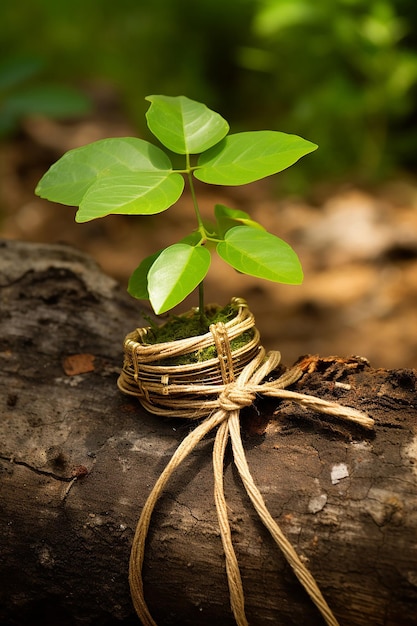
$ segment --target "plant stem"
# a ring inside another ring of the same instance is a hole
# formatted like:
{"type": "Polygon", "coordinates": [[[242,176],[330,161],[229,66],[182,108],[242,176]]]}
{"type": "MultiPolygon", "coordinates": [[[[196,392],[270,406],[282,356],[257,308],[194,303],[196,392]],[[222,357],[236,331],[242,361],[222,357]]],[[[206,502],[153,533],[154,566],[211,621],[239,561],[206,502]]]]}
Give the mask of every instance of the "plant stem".
{"type": "MultiPolygon", "coordinates": [[[[186,157],[186,168],[191,195],[198,225],[198,229],[201,235],[203,240],[206,240],[207,235],[200,212],[195,191],[193,177],[192,177],[190,161],[190,156],[187,152],[186,157]]],[[[202,280],[198,286],[199,292],[199,312],[201,327],[208,328],[208,321],[205,315],[204,296],[204,284],[202,280]]]]}
{"type": "Polygon", "coordinates": [[[208,321],[206,315],[205,316],[204,299],[204,283],[202,280],[198,287],[199,291],[199,311],[200,323],[202,328],[207,329],[208,325],[208,321]]]}
{"type": "Polygon", "coordinates": [[[203,222],[198,205],[194,185],[194,183],[191,171],[190,159],[190,155],[186,153],[186,162],[188,181],[193,202],[193,204],[197,220],[199,231],[204,239],[206,235],[205,230],[203,222]]]}

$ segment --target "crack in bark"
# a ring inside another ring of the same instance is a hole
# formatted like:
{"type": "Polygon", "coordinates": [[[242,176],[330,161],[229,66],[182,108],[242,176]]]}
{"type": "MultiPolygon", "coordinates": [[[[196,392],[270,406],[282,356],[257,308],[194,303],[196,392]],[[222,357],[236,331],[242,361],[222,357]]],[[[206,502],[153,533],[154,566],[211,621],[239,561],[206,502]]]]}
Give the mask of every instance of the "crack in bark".
{"type": "Polygon", "coordinates": [[[34,466],[27,462],[22,460],[18,460],[13,457],[3,456],[5,455],[0,455],[0,460],[2,460],[16,465],[25,467],[30,470],[37,474],[46,476],[55,480],[68,483],[80,477],[77,473],[72,473],[71,476],[62,476],[53,472],[41,469],[34,466]]]}

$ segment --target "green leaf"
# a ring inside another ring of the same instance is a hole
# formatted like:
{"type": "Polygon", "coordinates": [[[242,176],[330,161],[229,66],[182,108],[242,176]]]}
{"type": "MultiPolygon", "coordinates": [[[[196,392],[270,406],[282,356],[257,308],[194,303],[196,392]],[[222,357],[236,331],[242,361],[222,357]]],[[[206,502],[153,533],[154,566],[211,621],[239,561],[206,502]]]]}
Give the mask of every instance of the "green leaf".
{"type": "Polygon", "coordinates": [[[45,64],[41,59],[32,56],[24,57],[18,57],[4,58],[0,63],[0,90],[3,92],[15,88],[40,73],[45,64]]]}
{"type": "MultiPolygon", "coordinates": [[[[155,260],[159,257],[163,250],[163,248],[142,260],[139,266],[135,269],[130,278],[128,284],[128,293],[138,299],[149,300],[148,283],[148,273],[155,260]]],[[[201,234],[197,231],[195,231],[181,239],[180,243],[186,243],[193,246],[197,245],[201,240],[201,234]]]]}
{"type": "Polygon", "coordinates": [[[178,243],[185,243],[192,246],[196,246],[201,242],[202,238],[202,237],[201,233],[197,230],[195,230],[190,233],[182,238],[181,239],[178,243]]]}
{"type": "Polygon", "coordinates": [[[202,247],[195,247],[180,242],[165,249],[158,257],[148,272],[148,289],[151,303],[156,314],[160,314],[169,310],[184,300],[201,282],[205,277],[209,268],[211,259],[209,251],[202,247]]]}
{"type": "Polygon", "coordinates": [[[84,222],[111,214],[138,215],[150,215],[160,213],[174,204],[181,195],[184,187],[184,178],[179,174],[168,172],[138,172],[112,177],[99,178],[96,183],[89,188],[82,200],[76,215],[76,222],[84,222]]]}
{"type": "Polygon", "coordinates": [[[134,271],[131,276],[128,283],[128,288],[127,290],[130,295],[138,299],[147,300],[149,299],[148,284],[148,273],[155,260],[158,258],[162,251],[160,250],[145,258],[134,271]]]}
{"type": "Polygon", "coordinates": [[[88,113],[91,108],[91,104],[87,97],[76,91],[66,87],[42,86],[21,88],[16,92],[1,98],[0,109],[0,135],[5,135],[12,132],[18,125],[20,120],[25,117],[35,115],[42,115],[51,118],[67,118],[88,113]]]}
{"type": "Polygon", "coordinates": [[[225,137],[229,130],[229,125],[219,114],[211,110],[203,104],[192,100],[184,96],[171,97],[160,95],[152,95],[145,98],[152,103],[146,114],[148,126],[151,131],[159,140],[165,146],[174,152],[180,154],[197,154],[205,151],[219,142],[225,137]]]}
{"type": "Polygon", "coordinates": [[[4,105],[6,112],[11,111],[18,118],[29,115],[41,115],[53,118],[63,118],[82,115],[88,113],[91,108],[91,102],[85,95],[80,92],[65,86],[53,85],[35,85],[37,86],[23,87],[8,97],[4,105]]]}
{"type": "Polygon", "coordinates": [[[230,229],[225,235],[225,240],[217,244],[217,251],[220,257],[235,269],[245,274],[281,283],[292,284],[300,284],[304,278],[300,262],[295,252],[287,243],[268,232],[246,226],[240,226],[230,229]]]}
{"type": "Polygon", "coordinates": [[[203,182],[222,185],[239,185],[249,183],[277,173],[289,167],[303,156],[317,149],[316,145],[297,136],[274,131],[254,131],[234,134],[227,137],[220,143],[203,153],[198,160],[198,168],[194,172],[194,176],[203,182]]]}
{"type": "Polygon", "coordinates": [[[221,236],[229,229],[238,225],[245,225],[254,228],[258,228],[261,230],[266,230],[263,226],[251,219],[250,215],[241,210],[232,209],[223,205],[217,204],[215,207],[215,214],[217,221],[218,231],[221,236]]]}
{"type": "Polygon", "coordinates": [[[67,152],[47,171],[38,184],[35,191],[36,194],[51,201],[73,206],[78,206],[89,188],[100,178],[109,177],[136,171],[155,172],[172,172],[172,165],[170,159],[162,150],[148,142],[140,139],[127,137],[128,138],[113,138],[100,140],[67,152]]]}

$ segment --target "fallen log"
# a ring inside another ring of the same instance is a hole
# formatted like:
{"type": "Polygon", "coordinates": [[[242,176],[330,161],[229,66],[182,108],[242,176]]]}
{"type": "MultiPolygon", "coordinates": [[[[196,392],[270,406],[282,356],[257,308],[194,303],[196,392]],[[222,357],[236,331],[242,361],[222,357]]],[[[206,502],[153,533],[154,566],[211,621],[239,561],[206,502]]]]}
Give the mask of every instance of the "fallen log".
{"type": "MultiPolygon", "coordinates": [[[[147,414],[134,398],[123,396],[117,389],[124,335],[143,322],[139,306],[86,255],[66,246],[0,241],[0,383],[1,551],[0,622],[6,626],[53,625],[112,626],[138,624],[130,599],[127,575],[130,547],[139,514],[151,488],[179,443],[193,426],[188,421],[163,419],[147,414]]],[[[417,505],[416,370],[374,370],[364,358],[316,357],[294,390],[337,402],[368,412],[377,422],[372,433],[333,421],[287,401],[260,400],[255,410],[243,416],[246,452],[251,471],[271,513],[310,570],[342,626],[409,626],[417,623],[417,505]]],[[[212,437],[205,439],[183,464],[170,481],[152,519],[144,566],[145,595],[158,625],[235,624],[230,610],[224,560],[213,500],[212,437]]],[[[323,620],[255,514],[231,462],[225,466],[225,488],[235,549],[241,567],[249,624],[321,625],[323,620]]]]}

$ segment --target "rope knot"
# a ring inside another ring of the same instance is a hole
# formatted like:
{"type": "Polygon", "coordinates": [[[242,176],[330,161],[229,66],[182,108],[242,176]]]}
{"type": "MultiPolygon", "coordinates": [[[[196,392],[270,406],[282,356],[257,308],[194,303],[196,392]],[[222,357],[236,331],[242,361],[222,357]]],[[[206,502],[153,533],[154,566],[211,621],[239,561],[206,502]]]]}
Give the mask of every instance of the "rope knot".
{"type": "Polygon", "coordinates": [[[244,387],[240,386],[236,383],[230,383],[225,386],[223,390],[219,395],[219,407],[226,412],[234,411],[238,411],[247,406],[251,406],[256,398],[256,393],[254,389],[247,385],[244,387]]]}

